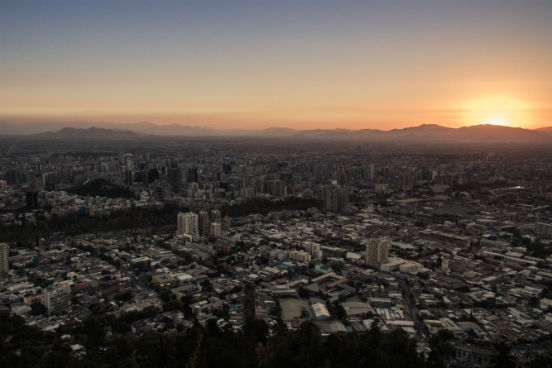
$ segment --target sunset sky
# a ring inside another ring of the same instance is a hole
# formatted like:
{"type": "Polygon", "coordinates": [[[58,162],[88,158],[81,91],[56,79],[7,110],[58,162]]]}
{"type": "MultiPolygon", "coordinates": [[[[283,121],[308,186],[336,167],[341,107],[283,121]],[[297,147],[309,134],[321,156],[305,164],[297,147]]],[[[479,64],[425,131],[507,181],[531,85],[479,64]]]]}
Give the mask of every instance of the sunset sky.
{"type": "Polygon", "coordinates": [[[502,124],[530,128],[552,125],[552,0],[546,0],[441,0],[359,1],[337,0],[203,0],[155,1],[89,0],[49,1],[0,0],[0,119],[10,122],[37,121],[93,121],[174,123],[219,128],[263,128],[275,126],[309,129],[316,128],[389,129],[428,123],[436,123],[452,127],[482,123],[502,124]]]}

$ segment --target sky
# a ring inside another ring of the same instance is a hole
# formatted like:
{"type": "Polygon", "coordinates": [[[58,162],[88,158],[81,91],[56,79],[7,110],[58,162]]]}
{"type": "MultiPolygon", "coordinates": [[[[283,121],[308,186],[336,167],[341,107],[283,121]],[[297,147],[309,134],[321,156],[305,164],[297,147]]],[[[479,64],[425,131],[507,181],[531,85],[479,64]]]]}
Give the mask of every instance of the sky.
{"type": "Polygon", "coordinates": [[[552,0],[389,0],[385,1],[315,0],[67,0],[0,0],[0,120],[11,122],[40,121],[90,121],[174,123],[217,128],[259,129],[276,126],[301,129],[366,128],[390,129],[429,123],[454,127],[477,124],[496,124],[532,128],[552,125],[552,0]]]}

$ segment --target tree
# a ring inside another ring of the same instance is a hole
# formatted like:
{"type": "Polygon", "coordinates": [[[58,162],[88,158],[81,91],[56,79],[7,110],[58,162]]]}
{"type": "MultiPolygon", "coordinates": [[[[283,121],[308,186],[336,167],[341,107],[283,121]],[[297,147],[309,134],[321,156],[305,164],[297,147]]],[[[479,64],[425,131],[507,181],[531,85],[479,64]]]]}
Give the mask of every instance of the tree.
{"type": "Polygon", "coordinates": [[[264,320],[255,319],[254,321],[250,321],[245,323],[244,330],[244,334],[249,337],[252,342],[266,344],[269,330],[268,326],[264,320]]]}
{"type": "Polygon", "coordinates": [[[429,367],[434,368],[440,368],[446,366],[446,360],[453,355],[454,351],[451,342],[454,338],[454,335],[449,330],[445,329],[441,329],[438,333],[431,336],[429,342],[430,347],[431,351],[429,354],[427,363],[429,367]]]}
{"type": "Polygon", "coordinates": [[[494,345],[496,353],[494,357],[494,362],[493,366],[497,368],[515,368],[516,366],[515,362],[510,352],[510,347],[503,342],[494,345]]]}
{"type": "Polygon", "coordinates": [[[531,359],[529,364],[529,368],[552,368],[552,353],[547,353],[549,354],[540,354],[536,356],[531,359]]]}
{"type": "Polygon", "coordinates": [[[42,357],[39,362],[38,366],[42,368],[47,368],[68,367],[72,366],[73,357],[70,348],[64,347],[63,349],[59,349],[48,352],[44,355],[42,357]]]}
{"type": "Polygon", "coordinates": [[[105,342],[105,331],[103,327],[97,317],[91,316],[84,321],[82,325],[82,331],[87,337],[87,348],[94,350],[101,346],[103,346],[105,342]]]}

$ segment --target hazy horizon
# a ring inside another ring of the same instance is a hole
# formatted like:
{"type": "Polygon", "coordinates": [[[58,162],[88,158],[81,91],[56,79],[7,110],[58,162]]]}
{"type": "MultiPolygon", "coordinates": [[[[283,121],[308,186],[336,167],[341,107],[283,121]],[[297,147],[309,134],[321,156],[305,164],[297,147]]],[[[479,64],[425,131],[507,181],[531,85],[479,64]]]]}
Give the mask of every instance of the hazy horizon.
{"type": "MultiPolygon", "coordinates": [[[[454,126],[438,123],[427,123],[423,122],[407,123],[394,127],[388,127],[381,128],[369,126],[364,127],[362,126],[352,128],[339,126],[329,126],[327,127],[315,126],[311,128],[304,128],[284,123],[278,124],[278,121],[271,125],[269,124],[246,127],[235,126],[220,124],[200,124],[195,120],[191,118],[187,119],[183,122],[173,121],[169,121],[155,122],[156,119],[148,120],[116,120],[108,119],[104,120],[84,119],[73,119],[69,117],[34,118],[15,116],[0,116],[0,122],[9,124],[20,125],[43,125],[54,124],[65,125],[68,127],[78,126],[80,123],[83,126],[108,124],[119,125],[150,124],[161,127],[166,126],[176,126],[220,130],[256,130],[260,131],[268,129],[286,129],[297,130],[326,129],[330,130],[335,129],[360,130],[369,129],[375,129],[385,131],[415,127],[422,125],[437,125],[450,128],[478,125],[481,124],[470,124],[454,126]]],[[[537,127],[534,129],[548,127],[548,124],[541,127],[537,127]]],[[[514,124],[509,127],[519,127],[514,124]]]]}
{"type": "Polygon", "coordinates": [[[350,128],[337,126],[324,128],[318,127],[312,129],[308,128],[289,127],[282,125],[270,125],[258,127],[244,128],[234,127],[198,125],[174,122],[162,123],[157,123],[149,121],[106,121],[83,120],[59,119],[39,120],[19,119],[13,120],[8,117],[4,117],[0,116],[0,123],[9,124],[15,126],[32,126],[36,127],[41,126],[55,126],[61,128],[89,128],[93,127],[100,128],[108,128],[113,125],[115,129],[127,126],[129,130],[132,130],[132,126],[144,124],[151,125],[155,127],[176,127],[213,130],[222,131],[262,131],[274,129],[303,131],[316,130],[348,130],[352,131],[369,130],[377,130],[385,132],[397,130],[422,127],[423,126],[436,126],[454,129],[481,126],[493,126],[511,128],[518,128],[530,130],[538,130],[552,127],[552,124],[529,128],[514,124],[504,125],[500,125],[487,123],[475,124],[469,124],[454,126],[438,123],[416,123],[387,128],[361,127],[350,128]]]}

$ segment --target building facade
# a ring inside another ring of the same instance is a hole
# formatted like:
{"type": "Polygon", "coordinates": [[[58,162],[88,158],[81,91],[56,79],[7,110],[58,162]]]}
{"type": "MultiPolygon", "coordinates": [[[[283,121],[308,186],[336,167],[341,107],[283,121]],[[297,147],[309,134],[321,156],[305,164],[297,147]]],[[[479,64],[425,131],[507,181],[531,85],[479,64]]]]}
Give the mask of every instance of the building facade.
{"type": "Polygon", "coordinates": [[[0,243],[0,273],[7,273],[9,269],[8,259],[9,255],[9,247],[7,243],[0,243]]]}
{"type": "Polygon", "coordinates": [[[379,269],[382,264],[388,263],[388,255],[391,244],[391,240],[387,238],[370,238],[366,247],[366,264],[379,269]]]}
{"type": "Polygon", "coordinates": [[[184,234],[188,234],[193,236],[197,236],[199,232],[198,219],[198,215],[192,212],[188,212],[186,213],[179,213],[177,219],[177,232],[179,235],[184,234]]]}

